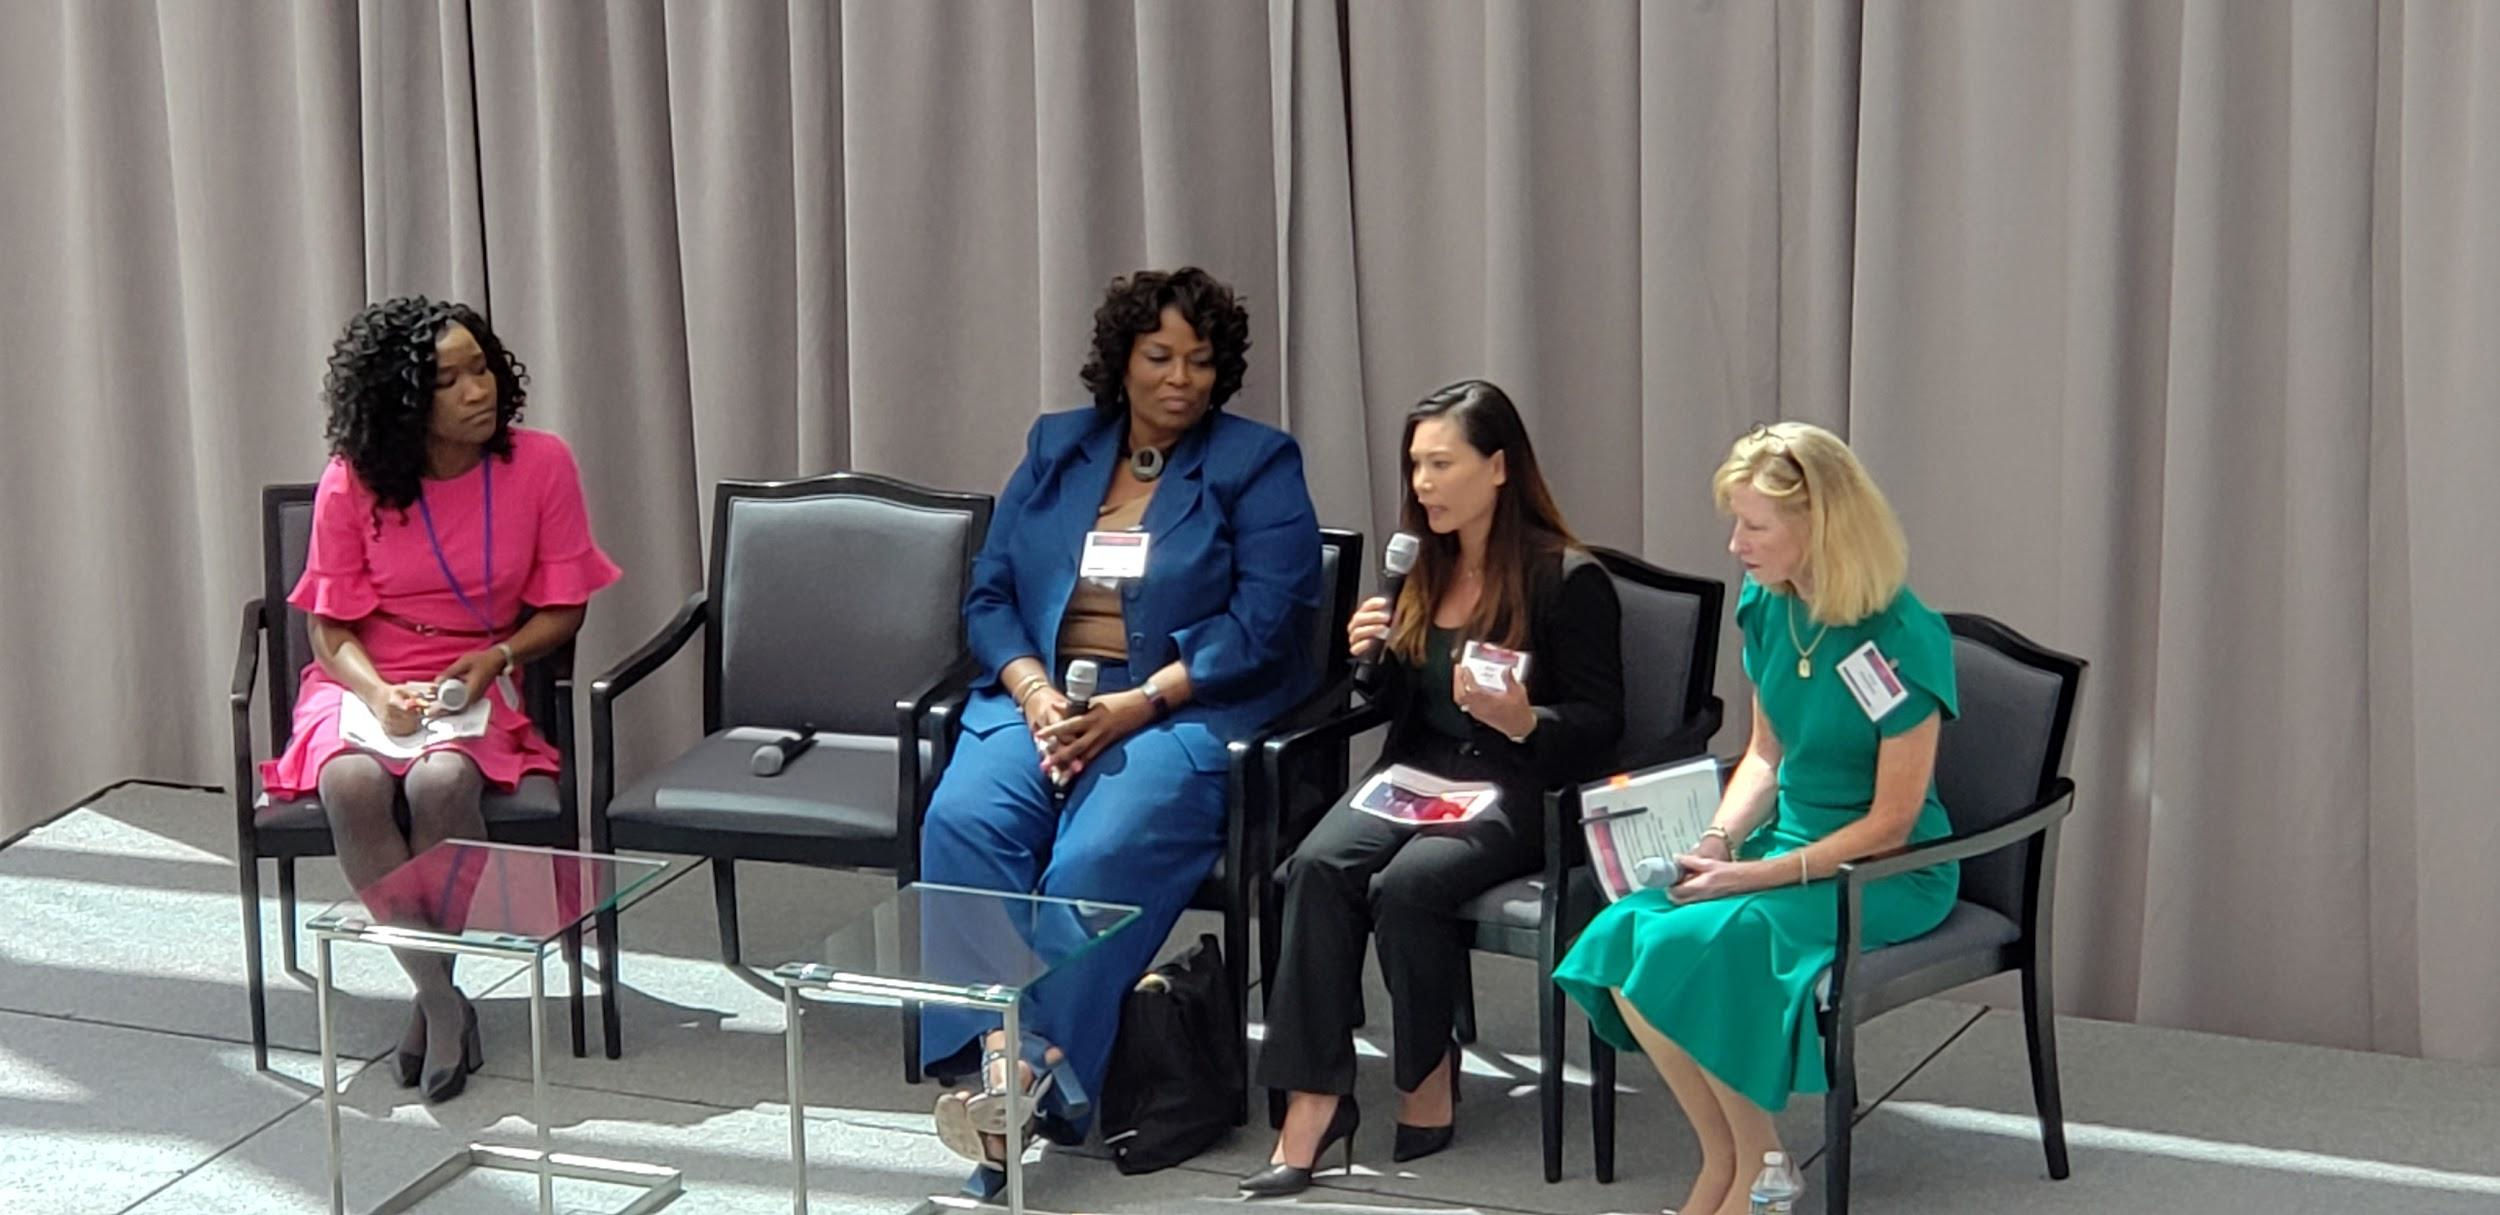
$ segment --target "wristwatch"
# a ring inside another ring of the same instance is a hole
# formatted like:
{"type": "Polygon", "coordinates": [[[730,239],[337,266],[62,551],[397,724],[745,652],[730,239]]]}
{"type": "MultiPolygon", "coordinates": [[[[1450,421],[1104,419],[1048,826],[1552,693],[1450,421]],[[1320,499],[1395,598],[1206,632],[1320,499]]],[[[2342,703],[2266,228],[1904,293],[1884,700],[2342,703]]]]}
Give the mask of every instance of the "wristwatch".
{"type": "Polygon", "coordinates": [[[1169,706],[1164,694],[1151,675],[1137,685],[1137,689],[1146,698],[1158,717],[1168,714],[1169,706]]]}

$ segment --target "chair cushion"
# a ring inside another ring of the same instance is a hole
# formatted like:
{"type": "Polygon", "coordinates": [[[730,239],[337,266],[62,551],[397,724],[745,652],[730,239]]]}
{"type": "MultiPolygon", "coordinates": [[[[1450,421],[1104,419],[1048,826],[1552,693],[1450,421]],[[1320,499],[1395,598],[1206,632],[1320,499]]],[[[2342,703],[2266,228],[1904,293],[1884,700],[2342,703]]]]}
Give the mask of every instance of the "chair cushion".
{"type": "MultiPolygon", "coordinates": [[[[1503,882],[1461,905],[1456,914],[1461,920],[1475,926],[1473,948],[1523,958],[1539,958],[1543,895],[1546,882],[1541,872],[1503,882]]],[[[1584,866],[1569,871],[1564,899],[1566,927],[1584,924],[1600,905],[1600,894],[1584,866]]]]}
{"type": "MultiPolygon", "coordinates": [[[[544,821],[570,815],[562,801],[557,781],[550,774],[538,773],[526,776],[510,793],[488,791],[481,801],[483,816],[490,825],[544,821]]],[[[316,796],[272,802],[264,792],[254,814],[255,827],[262,830],[326,829],[328,819],[316,796]]]]}
{"type": "Polygon", "coordinates": [[[1542,903],[1546,882],[1541,873],[1519,877],[1497,885],[1460,906],[1457,915],[1463,921],[1475,925],[1475,948],[1517,956],[1536,957],[1538,931],[1543,916],[1542,903]]]}
{"type": "MultiPolygon", "coordinates": [[[[754,751],[765,742],[787,736],[786,731],[739,727],[717,732],[618,794],[607,809],[610,822],[671,828],[889,842],[896,837],[899,774],[895,739],[889,736],[819,733],[814,747],[798,756],[777,776],[755,777],[748,768],[754,751]]],[[[930,748],[922,742],[922,764],[930,762],[930,748]]]]}
{"type": "MultiPolygon", "coordinates": [[[[2021,936],[2018,926],[2002,914],[1972,902],[1958,901],[1937,929],[1912,940],[1868,952],[1855,969],[1853,984],[1863,988],[1874,988],[1929,967],[1968,954],[1990,951],[2015,943],[2021,936]]],[[[1829,1008],[1830,974],[1828,969],[1817,981],[1816,995],[1818,1006],[1829,1008]]]]}

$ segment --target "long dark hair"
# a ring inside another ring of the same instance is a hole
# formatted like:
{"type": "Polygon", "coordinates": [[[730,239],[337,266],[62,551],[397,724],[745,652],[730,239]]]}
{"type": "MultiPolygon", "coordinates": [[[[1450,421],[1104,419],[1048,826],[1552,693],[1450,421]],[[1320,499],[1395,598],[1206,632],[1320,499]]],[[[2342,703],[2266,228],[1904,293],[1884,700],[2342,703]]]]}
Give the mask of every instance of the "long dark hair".
{"type": "Polygon", "coordinates": [[[1399,450],[1402,481],[1401,528],[1421,541],[1417,560],[1396,606],[1392,650],[1411,665],[1421,665],[1435,605],[1454,583],[1458,570],[1458,536],[1435,534],[1414,491],[1411,445],[1419,423],[1436,417],[1454,422],[1470,446],[1485,457],[1503,455],[1507,481],[1498,487],[1487,541],[1483,588],[1465,629],[1471,638],[1514,649],[1528,641],[1532,566],[1562,549],[1581,547],[1557,506],[1540,469],[1524,423],[1512,401],[1498,386],[1477,378],[1447,386],[1422,400],[1407,415],[1399,450]]]}
{"type": "Polygon", "coordinates": [[[374,497],[373,525],[378,534],[382,509],[404,512],[417,501],[425,466],[437,371],[436,344],[449,324],[464,326],[480,346],[498,388],[497,427],[483,447],[489,456],[510,458],[512,428],[524,408],[526,371],[477,312],[463,304],[411,296],[368,304],[349,320],[330,355],[324,384],[328,413],[326,434],[333,454],[345,460],[374,497]]]}

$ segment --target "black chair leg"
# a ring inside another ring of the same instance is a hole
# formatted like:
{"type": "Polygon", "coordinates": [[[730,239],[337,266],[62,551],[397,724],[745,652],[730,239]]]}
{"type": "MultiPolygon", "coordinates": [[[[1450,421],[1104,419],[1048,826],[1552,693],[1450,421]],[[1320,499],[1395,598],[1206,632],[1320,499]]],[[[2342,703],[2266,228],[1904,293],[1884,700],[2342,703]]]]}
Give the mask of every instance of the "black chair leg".
{"type": "Polygon", "coordinates": [[[569,974],[569,1004],[572,1056],[583,1059],[587,1054],[585,997],[583,973],[583,940],[582,931],[578,924],[564,933],[563,950],[569,974]]]}
{"type": "Polygon", "coordinates": [[[299,955],[296,869],[294,857],[281,857],[276,860],[278,888],[282,917],[282,967],[292,975],[303,975],[299,955]]]}
{"type": "Polygon", "coordinates": [[[710,861],[723,962],[733,966],[740,964],[742,959],[739,934],[734,861],[727,857],[715,857],[710,861]]]}
{"type": "Polygon", "coordinates": [[[2026,1035],[2035,1101],[2041,1124],[2043,1144],[2050,1178],[2064,1181],[2070,1174],[2055,1037],[2054,1004],[2048,967],[2037,962],[2022,969],[2026,1035]]]}
{"type": "Polygon", "coordinates": [[[1558,1183],[1562,1176],[1563,1124],[1564,1014],[1560,989],[1549,978],[1539,984],[1538,1016],[1539,1024],[1539,1096],[1544,1177],[1548,1184],[1558,1183]]]}
{"type": "MultiPolygon", "coordinates": [[[[1243,1028],[1240,1044],[1240,1092],[1233,1114],[1233,1126],[1247,1126],[1250,1114],[1250,1074],[1247,1011],[1249,1006],[1248,911],[1244,900],[1236,898],[1224,914],[1226,963],[1237,1015],[1243,1028]]],[[[1240,861],[1236,856],[1234,872],[1240,872],[1240,861]]]]}
{"type": "Polygon", "coordinates": [[[265,981],[263,973],[263,949],[258,857],[246,854],[238,865],[239,874],[248,1004],[255,1070],[263,1072],[269,1071],[265,981]]]}
{"type": "Polygon", "coordinates": [[[602,993],[602,1023],[605,1053],[610,1060],[621,1058],[621,1019],[619,1005],[621,989],[618,978],[618,961],[621,951],[617,936],[619,915],[611,909],[598,915],[596,930],[600,960],[600,978],[602,993]]]}
{"type": "MultiPolygon", "coordinates": [[[[1261,886],[1258,943],[1260,961],[1262,1022],[1267,1024],[1267,1001],[1272,992],[1280,964],[1281,944],[1281,897],[1276,883],[1269,879],[1270,870],[1262,869],[1256,877],[1261,886]]],[[[1281,1129],[1286,1109],[1288,1093],[1271,1089],[1268,1094],[1269,1118],[1272,1129],[1281,1129]]],[[[1244,1007],[1245,1033],[1248,1013],[1244,1007]]]]}
{"type": "MultiPolygon", "coordinates": [[[[1833,1015],[1827,1032],[1826,1061],[1830,1087],[1824,1102],[1826,1129],[1825,1160],[1825,1215],[1848,1215],[1851,1168],[1851,1153],[1857,1097],[1857,1079],[1854,1068],[1854,1023],[1845,1012],[1833,1015]]],[[[1757,1168],[1758,1162],[1739,1162],[1740,1181],[1757,1168]]]]}
{"type": "Polygon", "coordinates": [[[1592,1022],[1588,1035],[1592,1077],[1591,1090],[1591,1111],[1594,1167],[1599,1183],[1610,1184],[1615,1180],[1615,1154],[1617,1055],[1611,1045],[1603,1040],[1592,1022]]]}

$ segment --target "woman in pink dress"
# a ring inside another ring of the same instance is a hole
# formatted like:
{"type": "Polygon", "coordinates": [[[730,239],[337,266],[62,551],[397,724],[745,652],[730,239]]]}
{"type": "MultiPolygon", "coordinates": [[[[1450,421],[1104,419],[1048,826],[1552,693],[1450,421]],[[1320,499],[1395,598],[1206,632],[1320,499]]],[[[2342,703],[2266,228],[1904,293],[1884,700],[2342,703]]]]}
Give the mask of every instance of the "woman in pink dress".
{"type": "MultiPolygon", "coordinates": [[[[528,773],[557,773],[560,759],[511,694],[523,664],[562,646],[578,632],[590,597],[620,575],[592,538],[574,457],[555,435],[515,426],[524,405],[524,370],[473,309],[416,297],[371,304],[351,319],[333,350],[325,383],[332,457],[317,487],[306,570],[288,600],[307,614],[315,660],[302,674],[288,747],[261,768],[262,784],[272,800],[319,794],[348,880],[360,891],[438,842],[486,835],[480,802],[485,789],[510,790],[528,773]],[[430,744],[413,759],[387,756],[342,737],[342,719],[370,716],[383,732],[405,736],[450,706],[436,703],[437,688],[456,678],[470,703],[489,703],[483,734],[430,744]],[[405,833],[395,809],[404,801],[405,833]]],[[[398,1080],[436,1102],[455,1096],[482,1062],[474,1010],[453,982],[450,956],[394,951],[417,988],[414,1014],[394,1059],[398,1080]]]]}

